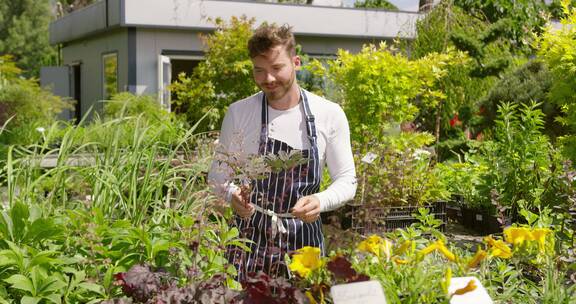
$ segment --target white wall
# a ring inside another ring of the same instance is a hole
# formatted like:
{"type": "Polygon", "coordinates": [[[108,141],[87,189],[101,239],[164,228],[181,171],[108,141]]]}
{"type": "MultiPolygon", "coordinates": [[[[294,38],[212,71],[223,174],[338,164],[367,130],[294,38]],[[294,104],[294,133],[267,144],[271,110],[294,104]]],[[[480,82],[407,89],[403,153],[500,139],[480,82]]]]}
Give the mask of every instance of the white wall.
{"type": "Polygon", "coordinates": [[[303,5],[290,5],[271,3],[241,2],[237,1],[168,0],[125,0],[125,8],[124,25],[131,26],[160,27],[174,28],[179,27],[205,30],[214,28],[213,23],[209,22],[208,18],[220,17],[227,20],[233,16],[244,15],[255,18],[258,24],[265,21],[282,24],[286,23],[294,26],[295,34],[322,36],[355,37],[372,37],[384,39],[390,39],[398,36],[404,38],[413,38],[415,34],[415,21],[420,17],[419,13],[395,12],[367,9],[356,9],[336,7],[319,7],[303,5]]]}
{"type": "Polygon", "coordinates": [[[137,84],[136,93],[141,94],[157,94],[158,86],[158,66],[158,56],[165,50],[170,50],[174,51],[178,50],[187,51],[203,51],[202,45],[197,33],[191,31],[160,29],[153,29],[139,28],[137,31],[136,46],[137,54],[136,59],[137,69],[137,84]]]}

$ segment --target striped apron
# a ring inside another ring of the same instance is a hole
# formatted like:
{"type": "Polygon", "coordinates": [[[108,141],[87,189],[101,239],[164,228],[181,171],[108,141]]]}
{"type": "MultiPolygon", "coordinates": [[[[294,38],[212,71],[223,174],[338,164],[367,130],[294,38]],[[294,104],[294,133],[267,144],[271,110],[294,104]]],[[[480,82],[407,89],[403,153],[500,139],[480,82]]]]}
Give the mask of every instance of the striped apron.
{"type": "MultiPolygon", "coordinates": [[[[291,209],[301,197],[317,193],[319,189],[322,175],[320,165],[315,122],[305,92],[301,89],[300,104],[304,113],[307,133],[311,148],[301,152],[308,162],[290,169],[270,173],[267,178],[252,181],[252,192],[250,196],[250,202],[257,206],[257,210],[248,220],[236,216],[235,223],[240,231],[242,237],[249,239],[255,243],[249,245],[251,252],[246,252],[238,247],[228,248],[228,259],[236,268],[238,272],[238,281],[243,281],[248,273],[262,271],[273,277],[283,276],[288,278],[289,274],[284,258],[286,253],[290,253],[305,246],[319,247],[324,255],[324,243],[320,218],[311,223],[306,223],[301,220],[290,215],[291,209]]],[[[262,112],[261,117],[262,125],[260,137],[259,155],[277,154],[281,151],[289,152],[294,149],[282,141],[268,137],[268,106],[266,96],[262,93],[262,112]]]]}

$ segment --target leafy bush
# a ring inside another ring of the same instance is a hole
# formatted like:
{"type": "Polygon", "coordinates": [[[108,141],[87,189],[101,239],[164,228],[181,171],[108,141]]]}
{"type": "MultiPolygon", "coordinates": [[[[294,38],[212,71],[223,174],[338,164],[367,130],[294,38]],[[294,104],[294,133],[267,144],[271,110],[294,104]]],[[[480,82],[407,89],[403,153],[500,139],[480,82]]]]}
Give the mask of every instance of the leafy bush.
{"type": "Polygon", "coordinates": [[[550,170],[553,168],[551,158],[554,152],[553,148],[547,137],[543,134],[544,116],[537,103],[522,105],[506,103],[499,106],[493,140],[482,142],[468,153],[464,163],[445,166],[448,171],[443,174],[452,190],[467,197],[469,206],[483,209],[495,215],[496,209],[495,203],[512,209],[512,215],[516,214],[520,209],[518,205],[520,201],[527,202],[526,208],[537,208],[545,203],[541,201],[542,192],[552,175],[550,170]],[[459,173],[454,171],[460,169],[459,173]]]}
{"type": "Polygon", "coordinates": [[[363,208],[383,206],[420,205],[447,198],[448,194],[444,186],[437,177],[433,169],[431,152],[425,147],[433,141],[433,136],[427,133],[401,133],[397,135],[388,135],[381,140],[369,146],[367,150],[371,153],[375,154],[376,158],[371,164],[365,163],[357,159],[359,182],[358,192],[359,200],[363,201],[363,208]]]}
{"type": "Polygon", "coordinates": [[[42,138],[42,134],[35,129],[40,128],[46,128],[56,120],[56,115],[66,108],[71,106],[59,97],[54,95],[49,91],[40,87],[35,79],[21,79],[21,71],[17,69],[9,56],[4,56],[0,58],[0,125],[6,124],[5,130],[0,136],[0,143],[7,144],[30,144],[42,138]],[[10,118],[10,123],[6,123],[10,118]]]}
{"type": "MultiPolygon", "coordinates": [[[[149,143],[153,142],[168,145],[176,145],[181,137],[186,133],[188,126],[182,119],[164,110],[152,96],[138,96],[125,92],[114,95],[111,100],[106,102],[104,109],[104,119],[97,117],[90,124],[86,126],[83,134],[84,138],[81,142],[96,142],[105,143],[111,140],[117,140],[120,146],[127,146],[134,143],[134,134],[141,133],[144,142],[149,143]],[[110,137],[109,134],[115,134],[119,138],[110,137]]],[[[200,119],[204,118],[200,115],[200,119]]]]}
{"type": "Polygon", "coordinates": [[[171,85],[171,91],[177,96],[173,102],[175,112],[185,114],[188,122],[195,125],[207,113],[207,119],[201,122],[198,131],[214,130],[220,125],[229,104],[253,94],[258,90],[252,78],[252,67],[247,48],[248,41],[252,34],[253,19],[233,17],[228,23],[220,19],[215,19],[216,29],[214,33],[202,37],[205,44],[205,59],[195,69],[192,75],[180,74],[178,80],[171,85]]]}
{"type": "Polygon", "coordinates": [[[384,0],[362,0],[354,2],[354,7],[363,8],[377,8],[389,10],[398,10],[398,8],[394,5],[388,1],[384,0]]]}
{"type": "Polygon", "coordinates": [[[569,1],[564,0],[563,2],[563,9],[565,16],[561,21],[562,28],[557,30],[550,26],[545,31],[538,41],[538,57],[545,62],[550,70],[553,77],[552,87],[550,89],[549,97],[550,101],[562,109],[564,115],[557,117],[558,121],[565,125],[570,130],[569,134],[561,138],[561,142],[565,148],[565,155],[570,158],[573,162],[576,161],[576,55],[576,7],[569,7],[569,1]]]}
{"type": "Polygon", "coordinates": [[[366,45],[359,54],[353,54],[344,50],[339,50],[337,59],[330,62],[327,69],[318,61],[311,64],[310,68],[318,75],[324,75],[334,83],[341,93],[338,99],[342,105],[350,123],[352,138],[360,142],[366,142],[366,138],[380,139],[392,124],[411,120],[418,114],[418,106],[434,108],[445,95],[434,87],[438,80],[446,75],[446,67],[464,61],[463,53],[457,52],[451,52],[447,54],[432,54],[417,60],[412,61],[400,53],[382,43],[378,46],[372,45],[366,45]]]}
{"type": "Polygon", "coordinates": [[[532,102],[537,102],[541,104],[541,109],[545,115],[545,126],[544,131],[553,138],[565,132],[559,124],[553,119],[560,114],[560,110],[558,106],[548,101],[548,95],[553,83],[552,75],[545,64],[538,60],[531,60],[519,67],[505,74],[495,83],[486,96],[481,99],[481,103],[483,108],[483,121],[482,123],[484,128],[493,126],[493,122],[496,117],[498,104],[509,103],[529,104],[532,102]]]}
{"type": "Polygon", "coordinates": [[[498,0],[483,1],[481,0],[454,0],[454,5],[458,6],[465,10],[470,15],[480,19],[484,19],[490,23],[488,31],[483,34],[482,40],[486,42],[500,39],[508,41],[510,49],[515,52],[531,54],[531,42],[534,37],[532,31],[539,32],[542,27],[546,24],[548,7],[543,1],[522,0],[518,1],[498,0]]]}

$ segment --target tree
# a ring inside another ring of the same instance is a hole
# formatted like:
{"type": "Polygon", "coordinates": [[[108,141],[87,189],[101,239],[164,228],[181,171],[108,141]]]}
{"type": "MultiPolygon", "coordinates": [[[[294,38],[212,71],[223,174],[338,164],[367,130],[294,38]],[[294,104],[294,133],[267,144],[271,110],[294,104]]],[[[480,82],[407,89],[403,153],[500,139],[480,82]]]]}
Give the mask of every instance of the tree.
{"type": "Polygon", "coordinates": [[[355,7],[362,8],[378,8],[390,10],[399,10],[396,6],[385,0],[357,0],[354,4],[355,7]]]}
{"type": "Polygon", "coordinates": [[[196,67],[192,75],[180,74],[178,80],[171,85],[171,90],[177,95],[172,105],[175,113],[184,113],[191,124],[195,123],[207,113],[210,113],[200,126],[200,130],[212,130],[219,126],[229,104],[235,101],[255,93],[258,90],[252,78],[252,64],[248,53],[247,44],[252,32],[253,19],[233,17],[228,23],[220,19],[215,20],[217,28],[214,33],[202,36],[205,46],[205,60],[196,67]]]}
{"type": "Polygon", "coordinates": [[[71,12],[87,6],[95,2],[101,0],[62,0],[61,3],[64,7],[64,8],[67,12],[71,12]]]}
{"type": "Polygon", "coordinates": [[[468,120],[472,116],[467,114],[476,112],[478,101],[492,85],[495,79],[493,76],[473,77],[475,71],[481,68],[485,58],[508,58],[507,46],[504,42],[500,41],[485,46],[479,51],[469,48],[463,48],[454,41],[455,32],[458,37],[475,37],[480,32],[485,32],[489,25],[484,21],[468,14],[461,8],[453,4],[452,0],[445,0],[436,6],[422,19],[417,22],[417,36],[409,46],[409,53],[414,58],[421,58],[434,52],[445,53],[450,49],[457,48],[468,52],[472,60],[463,65],[454,65],[448,68],[447,76],[438,81],[438,90],[444,92],[445,96],[434,109],[428,109],[421,111],[417,119],[424,129],[432,131],[435,135],[438,146],[438,156],[453,155],[444,151],[451,151],[454,146],[462,144],[465,138],[463,130],[470,126],[468,120]],[[449,122],[456,117],[463,119],[464,125],[453,127],[449,122]],[[448,138],[461,138],[457,140],[451,140],[441,144],[440,139],[444,140],[448,138]],[[479,56],[478,52],[482,52],[482,56],[479,56]]]}
{"type": "Polygon", "coordinates": [[[552,76],[552,84],[548,97],[551,102],[557,105],[562,109],[563,114],[556,119],[568,128],[569,134],[559,139],[564,146],[564,154],[573,161],[576,161],[576,55],[576,7],[570,7],[570,1],[563,0],[562,3],[565,16],[561,21],[562,27],[558,30],[551,27],[548,27],[538,41],[538,58],[542,60],[548,67],[552,76]]]}
{"type": "Polygon", "coordinates": [[[313,61],[308,69],[320,76],[326,77],[333,82],[342,95],[337,98],[345,111],[350,123],[352,138],[362,143],[375,139],[379,141],[386,135],[387,129],[394,124],[413,120],[421,109],[435,109],[441,100],[445,98],[444,94],[436,89],[439,81],[446,76],[447,69],[455,65],[459,65],[467,60],[462,52],[450,51],[444,54],[432,53],[416,60],[411,60],[393,47],[388,47],[384,42],[379,45],[366,45],[357,55],[344,50],[339,50],[337,59],[328,63],[328,68],[324,67],[319,61],[313,61]]]}
{"type": "Polygon", "coordinates": [[[15,60],[20,68],[24,71],[24,76],[38,76],[39,70],[42,65],[54,64],[56,57],[56,51],[49,43],[48,27],[52,17],[50,4],[50,0],[21,0],[17,1],[7,0],[0,0],[0,55],[10,54],[14,56],[15,60]]]}

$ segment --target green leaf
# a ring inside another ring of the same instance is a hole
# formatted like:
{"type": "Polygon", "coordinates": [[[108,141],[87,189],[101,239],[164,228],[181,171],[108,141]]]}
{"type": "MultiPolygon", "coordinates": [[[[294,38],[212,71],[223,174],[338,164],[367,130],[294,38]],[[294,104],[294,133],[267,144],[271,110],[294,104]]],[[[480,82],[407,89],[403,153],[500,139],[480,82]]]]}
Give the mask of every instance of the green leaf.
{"type": "Polygon", "coordinates": [[[4,299],[7,299],[9,298],[9,295],[4,285],[0,285],[0,304],[10,303],[4,299]]]}
{"type": "Polygon", "coordinates": [[[42,298],[37,297],[23,296],[20,303],[23,304],[35,304],[39,303],[42,299],[42,298]]]}
{"type": "Polygon", "coordinates": [[[28,221],[29,213],[28,206],[20,202],[16,202],[12,207],[10,211],[10,216],[12,220],[13,224],[13,234],[14,240],[20,240],[24,234],[26,229],[26,225],[28,221]]]}
{"type": "Polygon", "coordinates": [[[63,262],[53,258],[51,257],[59,253],[58,252],[52,251],[42,251],[34,256],[30,262],[29,266],[30,268],[37,265],[51,265],[60,264],[63,262]]]}
{"type": "Polygon", "coordinates": [[[61,295],[57,294],[51,294],[43,297],[53,303],[57,304],[61,304],[61,295]]]}
{"type": "Polygon", "coordinates": [[[32,281],[28,278],[27,277],[20,274],[16,274],[4,280],[5,282],[10,283],[12,288],[19,289],[19,290],[28,291],[30,294],[35,295],[36,293],[33,286],[32,281]]]}
{"type": "Polygon", "coordinates": [[[104,287],[98,284],[86,282],[83,282],[78,285],[80,288],[94,292],[102,296],[105,296],[105,292],[104,287]]]}
{"type": "Polygon", "coordinates": [[[152,242],[152,253],[154,257],[156,256],[158,252],[167,251],[168,251],[169,247],[170,247],[170,243],[168,240],[162,239],[153,239],[152,242]]]}
{"type": "Polygon", "coordinates": [[[7,238],[13,241],[13,224],[12,220],[7,212],[2,212],[1,215],[2,215],[0,223],[0,231],[6,239],[7,238]]]}
{"type": "Polygon", "coordinates": [[[15,264],[17,264],[17,262],[15,259],[14,254],[12,250],[1,250],[0,253],[0,267],[3,267],[15,264]]]}
{"type": "Polygon", "coordinates": [[[38,294],[44,294],[42,295],[53,293],[53,292],[61,289],[67,286],[67,284],[57,279],[53,278],[47,278],[47,280],[43,281],[40,285],[38,289],[38,294]]]}
{"type": "Polygon", "coordinates": [[[110,289],[111,287],[113,275],[116,268],[115,266],[110,266],[112,267],[108,268],[104,276],[103,281],[103,285],[105,289],[110,289]]]}
{"type": "Polygon", "coordinates": [[[54,223],[52,219],[40,218],[32,223],[32,224],[29,228],[26,238],[34,242],[38,242],[49,239],[53,239],[62,234],[63,230],[62,228],[54,223]]]}

